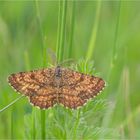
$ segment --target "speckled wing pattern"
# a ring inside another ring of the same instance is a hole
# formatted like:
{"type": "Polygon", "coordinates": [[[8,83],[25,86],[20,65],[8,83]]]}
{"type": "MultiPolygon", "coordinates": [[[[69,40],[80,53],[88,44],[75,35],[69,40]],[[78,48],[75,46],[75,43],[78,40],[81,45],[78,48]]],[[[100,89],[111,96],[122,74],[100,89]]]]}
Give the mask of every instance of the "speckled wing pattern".
{"type": "Polygon", "coordinates": [[[68,69],[64,68],[59,68],[61,75],[58,76],[57,72],[56,72],[58,68],[54,68],[50,68],[38,70],[27,72],[22,72],[15,74],[13,74],[8,77],[8,80],[11,86],[17,91],[28,97],[31,103],[32,104],[42,109],[46,109],[50,107],[52,107],[56,104],[60,104],[64,105],[64,106],[72,109],[76,109],[81,106],[82,106],[91,98],[95,97],[105,86],[105,82],[101,78],[92,76],[68,69]]]}
{"type": "Polygon", "coordinates": [[[97,96],[97,94],[101,92],[105,86],[105,84],[104,80],[98,77],[96,77],[85,74],[75,71],[68,69],[63,68],[62,71],[62,80],[63,86],[61,90],[61,94],[62,98],[61,97],[60,103],[61,103],[66,107],[72,108],[75,109],[78,107],[82,106],[90,99],[96,96],[97,96]]]}
{"type": "Polygon", "coordinates": [[[8,78],[8,80],[10,84],[17,92],[21,93],[29,98],[30,102],[30,103],[43,109],[43,108],[47,108],[52,107],[55,103],[54,101],[53,103],[55,96],[55,90],[52,85],[53,85],[54,69],[55,68],[47,68],[49,69],[33,70],[35,71],[26,72],[22,72],[15,74],[11,74],[8,78]]]}

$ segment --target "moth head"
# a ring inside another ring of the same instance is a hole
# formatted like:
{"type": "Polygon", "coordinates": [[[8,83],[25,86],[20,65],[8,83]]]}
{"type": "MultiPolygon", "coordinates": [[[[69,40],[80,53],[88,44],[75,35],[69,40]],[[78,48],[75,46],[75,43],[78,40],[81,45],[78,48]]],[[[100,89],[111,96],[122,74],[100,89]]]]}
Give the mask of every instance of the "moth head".
{"type": "Polygon", "coordinates": [[[55,70],[55,76],[57,77],[61,77],[62,75],[61,67],[59,66],[57,66],[55,70]]]}

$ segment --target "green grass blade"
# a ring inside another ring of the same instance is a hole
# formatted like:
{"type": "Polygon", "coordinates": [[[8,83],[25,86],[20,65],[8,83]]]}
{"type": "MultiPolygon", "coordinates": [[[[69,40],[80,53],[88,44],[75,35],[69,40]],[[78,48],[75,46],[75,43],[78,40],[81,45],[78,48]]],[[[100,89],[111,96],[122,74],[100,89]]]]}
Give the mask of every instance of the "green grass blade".
{"type": "Polygon", "coordinates": [[[45,110],[41,110],[41,132],[42,130],[41,134],[41,138],[44,139],[46,138],[46,130],[45,132],[46,128],[46,114],[45,110]]]}
{"type": "Polygon", "coordinates": [[[41,43],[43,55],[43,65],[44,67],[47,63],[47,48],[45,43],[46,37],[44,37],[43,29],[42,28],[41,23],[41,19],[39,7],[39,1],[37,0],[35,0],[35,4],[36,12],[37,21],[39,29],[41,43]]]}
{"type": "Polygon", "coordinates": [[[60,57],[59,54],[60,49],[59,51],[60,47],[60,37],[61,23],[61,18],[62,12],[61,1],[59,1],[59,5],[58,18],[58,25],[57,29],[58,27],[57,32],[57,38],[56,51],[56,57],[57,61],[56,59],[57,63],[56,61],[57,65],[59,62],[58,62],[60,58],[58,57],[60,57]]]}
{"type": "Polygon", "coordinates": [[[86,55],[86,59],[89,60],[92,58],[94,50],[96,39],[97,33],[99,22],[100,17],[101,5],[101,0],[99,0],[98,2],[97,0],[97,5],[95,19],[94,21],[96,22],[93,24],[92,32],[90,40],[88,47],[87,54],[86,55]]]}
{"type": "MultiPolygon", "coordinates": [[[[124,105],[126,117],[124,118],[128,119],[127,118],[132,111],[132,108],[130,98],[130,72],[129,67],[125,66],[123,71],[122,74],[123,72],[122,77],[122,93],[124,93],[124,105]]],[[[130,134],[128,134],[129,138],[133,139],[135,137],[134,133],[135,135],[135,122],[134,124],[135,120],[134,119],[130,119],[132,120],[127,124],[128,133],[130,134]]]]}
{"type": "Polygon", "coordinates": [[[75,21],[75,13],[76,1],[72,1],[72,11],[71,15],[72,15],[71,19],[70,32],[69,44],[68,49],[68,58],[72,58],[73,50],[73,45],[74,31],[74,27],[75,23],[74,25],[75,21]]]}
{"type": "Polygon", "coordinates": [[[74,126],[73,135],[73,139],[76,140],[77,133],[77,129],[79,124],[80,118],[80,111],[81,113],[80,108],[77,112],[77,116],[74,126]]]}
{"type": "Polygon", "coordinates": [[[62,2],[62,15],[61,22],[60,37],[60,45],[58,50],[59,50],[58,54],[59,52],[58,56],[59,54],[58,58],[58,62],[62,62],[64,54],[64,49],[65,37],[65,33],[66,19],[66,15],[67,5],[67,1],[65,0],[63,1],[62,2]]]}
{"type": "Polygon", "coordinates": [[[36,115],[35,112],[36,114],[34,107],[33,110],[33,121],[32,119],[33,123],[32,122],[33,126],[33,131],[32,138],[35,139],[36,139],[36,122],[35,124],[36,119],[36,115]]]}
{"type": "MultiPolygon", "coordinates": [[[[118,52],[118,48],[117,50],[118,44],[117,45],[118,36],[119,24],[120,20],[121,8],[121,1],[119,1],[119,5],[117,15],[117,20],[116,24],[115,33],[114,45],[112,49],[111,65],[110,70],[109,68],[108,78],[108,82],[111,82],[111,73],[113,73],[114,67],[116,64],[117,57],[116,56],[118,52]]],[[[106,128],[109,127],[111,119],[112,115],[113,117],[114,109],[113,104],[111,109],[110,107],[110,110],[107,111],[102,123],[102,126],[106,128]]],[[[110,93],[111,88],[109,87],[108,87],[103,96],[106,96],[106,94],[110,93]]],[[[104,136],[102,133],[101,138],[104,138],[104,136]]]]}
{"type": "Polygon", "coordinates": [[[108,74],[108,82],[111,77],[111,73],[113,72],[114,67],[116,63],[118,50],[118,37],[119,25],[120,21],[121,7],[121,0],[119,2],[118,13],[116,25],[115,31],[114,44],[112,50],[112,55],[111,59],[110,70],[108,74]]]}
{"type": "Polygon", "coordinates": [[[17,98],[9,104],[0,110],[0,113],[4,111],[14,104],[22,98],[25,96],[21,96],[17,98]]]}
{"type": "MultiPolygon", "coordinates": [[[[42,29],[41,22],[40,18],[42,17],[40,17],[39,4],[37,0],[35,1],[36,3],[36,8],[37,20],[39,27],[40,34],[41,40],[43,51],[43,68],[47,63],[47,57],[46,52],[47,48],[45,46],[45,41],[46,37],[44,40],[44,34],[42,29]]],[[[44,139],[46,138],[46,115],[45,110],[42,110],[40,111],[41,115],[41,138],[44,139]]],[[[35,122],[35,119],[34,120],[35,122]]],[[[34,125],[35,127],[35,124],[34,125]]]]}
{"type": "MultiPolygon", "coordinates": [[[[117,59],[118,51],[118,43],[117,45],[118,41],[118,37],[119,25],[120,21],[121,9],[121,1],[119,1],[118,6],[118,11],[116,25],[115,31],[114,44],[112,49],[112,53],[110,67],[107,78],[107,82],[110,82],[112,73],[114,72],[114,67],[116,63],[117,59]]],[[[105,97],[107,93],[109,93],[110,88],[108,87],[104,95],[105,97]]]]}
{"type": "Polygon", "coordinates": [[[11,139],[14,139],[15,138],[14,133],[14,125],[15,127],[14,122],[14,109],[12,109],[11,114],[11,139]]]}

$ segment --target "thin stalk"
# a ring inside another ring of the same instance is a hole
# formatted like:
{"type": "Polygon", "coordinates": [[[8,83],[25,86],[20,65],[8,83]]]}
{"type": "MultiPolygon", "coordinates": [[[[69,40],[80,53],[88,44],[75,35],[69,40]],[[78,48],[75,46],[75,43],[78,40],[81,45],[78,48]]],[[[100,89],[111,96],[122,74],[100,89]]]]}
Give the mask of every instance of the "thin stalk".
{"type": "Polygon", "coordinates": [[[36,112],[34,108],[33,109],[33,121],[32,119],[33,123],[32,122],[33,126],[32,125],[33,128],[32,139],[36,139],[36,122],[35,124],[36,118],[36,112]]]}
{"type": "MultiPolygon", "coordinates": [[[[33,140],[34,139],[36,138],[36,131],[35,127],[36,127],[35,119],[35,115],[34,111],[32,111],[33,113],[32,118],[32,122],[33,126],[31,127],[32,131],[30,132],[33,140]]],[[[27,51],[25,51],[24,54],[25,67],[27,71],[29,71],[31,66],[30,65],[29,55],[27,51]]],[[[34,110],[34,107],[32,107],[32,110],[34,110]]],[[[26,128],[25,129],[26,131],[26,128]]]]}
{"type": "MultiPolygon", "coordinates": [[[[125,108],[126,114],[125,112],[126,116],[127,119],[127,115],[128,117],[130,113],[131,115],[132,110],[130,100],[130,76],[129,67],[125,66],[127,67],[124,67],[124,69],[122,79],[123,79],[122,82],[122,87],[123,85],[122,90],[124,92],[121,92],[125,94],[124,97],[125,95],[124,100],[125,108]]],[[[135,125],[134,120],[132,120],[128,123],[127,127],[129,134],[129,138],[133,139],[134,138],[135,130],[135,125]]]]}
{"type": "MultiPolygon", "coordinates": [[[[111,74],[113,73],[115,64],[116,64],[117,57],[118,47],[118,37],[119,25],[120,21],[121,9],[121,0],[119,2],[118,10],[118,14],[116,23],[116,27],[115,30],[116,28],[115,32],[114,43],[112,50],[112,53],[110,67],[107,78],[107,81],[110,82],[111,78],[111,74]]],[[[104,96],[108,93],[109,93],[110,88],[108,87],[105,93],[104,92],[104,96]]]]}
{"type": "Polygon", "coordinates": [[[67,2],[66,0],[65,0],[63,1],[62,2],[62,15],[61,22],[60,37],[60,44],[59,48],[60,46],[59,53],[59,57],[57,58],[59,58],[58,62],[61,62],[63,60],[64,52],[64,48],[65,36],[65,32],[66,20],[66,16],[67,2]]]}
{"type": "Polygon", "coordinates": [[[46,130],[46,121],[45,117],[46,119],[46,114],[45,110],[41,110],[41,132],[42,130],[41,135],[42,139],[45,139],[46,135],[45,128],[46,130]]]}
{"type": "Polygon", "coordinates": [[[96,39],[97,33],[99,22],[100,13],[101,9],[101,0],[99,0],[98,2],[97,0],[97,5],[95,18],[95,22],[92,29],[92,32],[90,40],[88,47],[87,54],[86,55],[86,59],[89,60],[92,58],[94,50],[96,39]]]}
{"type": "Polygon", "coordinates": [[[110,66],[111,66],[110,70],[108,74],[108,82],[111,77],[111,73],[113,72],[113,70],[116,63],[117,57],[118,48],[117,50],[118,44],[118,37],[119,25],[120,21],[121,7],[121,0],[119,2],[118,16],[117,17],[116,27],[115,30],[116,28],[115,32],[114,43],[112,53],[111,63],[110,66]]]}
{"type": "Polygon", "coordinates": [[[72,2],[72,14],[71,21],[70,34],[69,42],[68,53],[68,58],[71,58],[72,57],[73,47],[73,40],[74,36],[73,38],[74,33],[74,29],[75,17],[75,3],[77,2],[73,1],[72,2]]]}
{"type": "Polygon", "coordinates": [[[9,104],[0,110],[0,113],[4,111],[14,104],[18,101],[23,97],[25,97],[23,95],[17,98],[9,104]]]}
{"type": "MultiPolygon", "coordinates": [[[[39,27],[40,34],[41,40],[43,51],[43,68],[45,66],[47,61],[46,50],[47,50],[45,46],[45,41],[43,31],[41,24],[41,20],[39,19],[41,19],[40,14],[38,2],[39,1],[35,0],[36,8],[37,20],[39,27]]],[[[46,138],[46,130],[45,132],[46,128],[46,115],[45,110],[41,110],[40,114],[41,112],[41,138],[44,139],[46,138]]],[[[35,122],[35,119],[34,120],[35,122]]]]}
{"type": "Polygon", "coordinates": [[[14,112],[12,107],[11,116],[11,139],[14,139],[15,138],[14,133],[14,125],[15,127],[14,120],[14,112]]]}
{"type": "Polygon", "coordinates": [[[59,1],[59,6],[58,19],[58,25],[57,34],[57,38],[56,51],[56,55],[57,61],[56,59],[57,63],[56,61],[57,65],[59,62],[58,62],[60,59],[59,53],[60,49],[59,51],[60,47],[60,36],[61,24],[61,20],[62,10],[61,5],[61,1],[59,1]]]}
{"type": "MultiPolygon", "coordinates": [[[[118,36],[119,24],[120,20],[121,8],[121,1],[119,1],[119,4],[118,13],[116,26],[115,35],[114,44],[112,54],[111,62],[111,66],[108,76],[108,80],[107,81],[109,82],[111,78],[111,73],[113,73],[114,67],[116,63],[116,58],[117,60],[116,55],[118,51],[117,49],[118,45],[117,43],[118,41],[118,36]]],[[[114,109],[113,107],[111,112],[109,111],[106,113],[106,114],[103,120],[102,125],[103,127],[107,128],[109,126],[110,122],[111,119],[110,119],[113,114],[114,109]],[[108,112],[110,113],[109,116],[111,117],[106,116],[108,115],[108,112]]],[[[104,94],[105,97],[107,93],[111,93],[109,91],[110,89],[109,86],[104,94]]],[[[102,133],[101,138],[104,138],[104,134],[103,135],[102,133]]]]}
{"type": "Polygon", "coordinates": [[[76,138],[77,130],[80,119],[80,108],[77,113],[77,119],[75,123],[73,134],[73,139],[76,140],[76,138]]]}
{"type": "Polygon", "coordinates": [[[42,48],[43,52],[42,50],[43,54],[43,66],[45,66],[47,62],[47,58],[46,60],[47,56],[47,51],[46,53],[47,50],[45,44],[46,37],[44,37],[43,29],[42,28],[41,23],[41,19],[39,7],[38,0],[35,0],[36,13],[38,26],[39,28],[39,30],[41,41],[42,46],[41,44],[42,48]]]}

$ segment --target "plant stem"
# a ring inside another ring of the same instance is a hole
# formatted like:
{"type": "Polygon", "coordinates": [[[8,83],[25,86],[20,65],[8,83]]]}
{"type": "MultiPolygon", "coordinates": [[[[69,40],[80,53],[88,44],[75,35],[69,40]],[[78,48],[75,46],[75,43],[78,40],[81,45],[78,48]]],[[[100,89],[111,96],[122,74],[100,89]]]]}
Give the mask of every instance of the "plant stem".
{"type": "Polygon", "coordinates": [[[57,63],[56,61],[57,65],[59,62],[58,62],[60,58],[58,57],[60,57],[59,54],[60,49],[59,51],[60,47],[60,37],[61,23],[61,16],[62,10],[61,5],[61,1],[59,1],[59,6],[58,19],[58,25],[57,34],[57,38],[56,51],[56,55],[57,61],[56,59],[57,63]]]}
{"type": "MultiPolygon", "coordinates": [[[[41,40],[43,51],[43,68],[45,66],[47,61],[46,50],[47,50],[45,46],[45,41],[43,32],[41,24],[40,15],[39,7],[38,2],[37,0],[35,1],[36,3],[36,8],[37,20],[39,27],[40,34],[41,40]]],[[[46,138],[46,130],[45,132],[46,128],[46,117],[45,110],[41,110],[40,114],[41,112],[41,138],[44,139],[46,138]]]]}
{"type": "Polygon", "coordinates": [[[65,32],[66,20],[66,16],[67,2],[66,0],[62,1],[62,3],[61,2],[60,0],[60,6],[61,8],[61,4],[62,4],[62,16],[61,20],[60,31],[60,35],[59,40],[60,38],[60,44],[58,50],[58,54],[57,59],[58,57],[58,63],[59,63],[63,60],[64,52],[64,48],[65,36],[65,32]]]}
{"type": "Polygon", "coordinates": [[[36,139],[36,126],[35,122],[36,118],[36,112],[34,108],[33,109],[33,132],[32,136],[34,136],[31,138],[36,139]]]}
{"type": "Polygon", "coordinates": [[[80,108],[77,113],[77,119],[75,123],[74,129],[73,133],[74,131],[73,137],[74,135],[73,139],[75,140],[76,139],[76,135],[78,126],[80,119],[80,108]]]}
{"type": "Polygon", "coordinates": [[[46,128],[45,125],[46,127],[46,115],[45,110],[41,110],[41,132],[42,130],[41,135],[42,139],[45,139],[46,135],[46,130],[45,132],[46,128]]]}
{"type": "Polygon", "coordinates": [[[73,40],[74,36],[73,38],[74,33],[74,29],[75,17],[75,6],[76,4],[75,3],[77,2],[73,1],[72,2],[72,13],[71,22],[70,35],[69,41],[68,52],[68,58],[71,58],[72,57],[73,47],[73,40]]]}
{"type": "Polygon", "coordinates": [[[41,24],[41,19],[39,7],[38,2],[38,0],[35,0],[36,13],[38,26],[39,28],[39,32],[42,46],[41,44],[42,48],[43,52],[42,50],[43,54],[43,66],[45,66],[47,62],[47,54],[46,49],[47,51],[45,44],[46,37],[45,39],[43,31],[41,24]]]}
{"type": "Polygon", "coordinates": [[[120,21],[121,7],[121,0],[119,2],[119,4],[118,13],[116,25],[115,35],[113,48],[112,53],[111,63],[110,66],[111,66],[110,70],[108,74],[108,81],[110,81],[111,75],[111,74],[113,71],[117,58],[117,51],[118,43],[117,45],[118,40],[118,36],[119,26],[120,21]]]}
{"type": "Polygon", "coordinates": [[[94,48],[96,40],[97,33],[99,22],[100,13],[101,9],[101,0],[99,0],[98,2],[97,0],[97,5],[95,18],[95,22],[92,29],[92,32],[89,44],[86,56],[86,59],[89,60],[92,58],[94,50],[94,48]]]}
{"type": "Polygon", "coordinates": [[[17,98],[9,104],[2,109],[1,108],[0,113],[4,111],[8,108],[14,104],[23,97],[25,96],[21,96],[17,98]]]}
{"type": "MultiPolygon", "coordinates": [[[[117,43],[118,37],[119,24],[120,20],[121,8],[121,1],[119,1],[118,13],[116,26],[115,35],[114,44],[112,54],[111,63],[111,67],[108,74],[108,82],[110,82],[111,78],[111,73],[113,73],[114,67],[115,66],[117,57],[116,58],[117,50],[117,45],[118,47],[117,43]]],[[[110,119],[113,113],[114,109],[113,107],[111,111],[111,109],[109,110],[108,111],[104,117],[102,124],[102,126],[107,128],[109,126],[110,122],[111,119],[110,119]]],[[[110,93],[110,89],[109,86],[104,94],[105,97],[107,93],[110,93]]],[[[104,138],[104,134],[102,134],[101,137],[101,139],[104,138]]]]}

